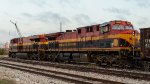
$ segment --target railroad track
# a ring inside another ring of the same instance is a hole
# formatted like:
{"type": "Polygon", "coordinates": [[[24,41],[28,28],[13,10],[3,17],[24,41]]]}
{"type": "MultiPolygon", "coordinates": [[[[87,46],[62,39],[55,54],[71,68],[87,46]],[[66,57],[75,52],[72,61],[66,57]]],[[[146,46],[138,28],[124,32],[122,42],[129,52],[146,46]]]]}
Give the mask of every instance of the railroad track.
{"type": "Polygon", "coordinates": [[[20,62],[28,64],[40,65],[45,66],[49,66],[58,68],[67,69],[79,71],[84,72],[91,72],[107,75],[112,75],[120,77],[125,77],[133,79],[137,79],[142,80],[150,81],[150,74],[138,73],[131,72],[121,71],[112,70],[97,68],[92,68],[80,66],[76,66],[67,64],[60,64],[56,63],[44,62],[29,60],[14,59],[10,59],[11,58],[7,59],[2,59],[4,60],[11,61],[20,62]]]}
{"type": "Polygon", "coordinates": [[[122,83],[114,81],[107,80],[101,79],[90,77],[79,75],[68,73],[63,72],[55,71],[50,70],[42,69],[35,67],[28,66],[15,64],[3,62],[1,60],[0,65],[1,66],[13,69],[15,69],[23,71],[32,73],[37,74],[44,76],[51,77],[58,79],[62,79],[61,80],[73,83],[82,84],[91,84],[95,83],[96,84],[100,83],[111,84],[125,84],[123,83],[122,83]]]}

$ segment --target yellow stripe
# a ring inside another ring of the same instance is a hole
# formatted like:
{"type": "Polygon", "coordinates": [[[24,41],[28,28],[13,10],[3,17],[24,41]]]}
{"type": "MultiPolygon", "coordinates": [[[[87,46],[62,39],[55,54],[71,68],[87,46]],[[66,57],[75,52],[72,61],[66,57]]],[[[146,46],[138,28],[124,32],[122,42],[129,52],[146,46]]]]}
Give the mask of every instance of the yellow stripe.
{"type": "MultiPolygon", "coordinates": [[[[33,43],[25,43],[21,44],[13,44],[10,46],[27,46],[35,44],[33,43]]],[[[38,44],[48,44],[48,42],[38,42],[38,44]]]]}
{"type": "Polygon", "coordinates": [[[70,39],[60,40],[56,40],[59,42],[74,42],[87,41],[96,40],[109,39],[120,38],[124,39],[131,44],[133,44],[133,38],[135,41],[134,45],[136,42],[136,38],[139,42],[140,38],[140,35],[136,36],[133,37],[132,34],[114,34],[116,35],[110,34],[112,35],[105,35],[94,37],[87,37],[74,39],[70,39]]]}
{"type": "MultiPolygon", "coordinates": [[[[130,43],[131,44],[133,44],[133,40],[130,39],[134,39],[133,38],[132,34],[114,34],[116,35],[110,34],[112,35],[108,34],[110,35],[105,35],[93,37],[86,37],[82,38],[70,39],[59,40],[44,42],[38,42],[38,44],[48,44],[50,42],[78,42],[82,41],[80,42],[85,41],[98,40],[107,39],[120,38],[124,39],[130,43]]],[[[23,43],[23,46],[30,45],[34,44],[32,43],[23,43]]],[[[137,36],[136,37],[135,35],[134,40],[137,39],[139,42],[140,36],[140,35],[137,36]]],[[[13,45],[16,46],[22,46],[18,44],[13,44],[12,47],[13,45]]]]}
{"type": "Polygon", "coordinates": [[[131,48],[127,47],[115,47],[113,48],[78,48],[80,49],[76,48],[72,48],[66,49],[68,48],[62,49],[50,49],[47,51],[116,51],[125,50],[129,50],[131,48]]]}

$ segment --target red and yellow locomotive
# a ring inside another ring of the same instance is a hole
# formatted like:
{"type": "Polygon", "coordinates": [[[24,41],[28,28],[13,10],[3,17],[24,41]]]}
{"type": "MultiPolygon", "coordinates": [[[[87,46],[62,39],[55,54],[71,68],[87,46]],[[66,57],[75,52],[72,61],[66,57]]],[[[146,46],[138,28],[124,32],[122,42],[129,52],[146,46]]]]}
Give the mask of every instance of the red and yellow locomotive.
{"type": "Polygon", "coordinates": [[[121,64],[127,64],[123,61],[128,60],[132,60],[136,58],[140,57],[140,49],[139,45],[140,35],[138,31],[134,29],[132,24],[130,22],[126,21],[115,20],[115,21],[106,22],[102,24],[91,25],[91,26],[80,27],[75,30],[66,30],[66,32],[60,32],[48,34],[32,36],[19,38],[12,39],[10,43],[10,49],[9,56],[12,57],[20,57],[21,55],[20,54],[25,52],[26,56],[22,56],[23,58],[38,59],[44,59],[54,61],[68,61],[95,62],[100,64],[104,63],[109,64],[116,64],[120,63],[121,64]]]}

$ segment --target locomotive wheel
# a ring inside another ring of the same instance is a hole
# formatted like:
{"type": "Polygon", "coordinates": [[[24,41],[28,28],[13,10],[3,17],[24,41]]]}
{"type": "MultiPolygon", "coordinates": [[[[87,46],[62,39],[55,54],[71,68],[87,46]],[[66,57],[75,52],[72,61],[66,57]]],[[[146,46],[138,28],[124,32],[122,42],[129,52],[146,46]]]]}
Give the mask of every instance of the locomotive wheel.
{"type": "Polygon", "coordinates": [[[39,60],[39,55],[35,53],[33,53],[32,55],[31,53],[30,59],[35,60],[39,60]]]}
{"type": "Polygon", "coordinates": [[[150,63],[146,61],[144,63],[143,61],[143,66],[145,71],[150,71],[150,63]]]}
{"type": "Polygon", "coordinates": [[[107,67],[111,67],[112,66],[111,62],[107,62],[107,67]]]}
{"type": "Polygon", "coordinates": [[[45,54],[44,56],[44,60],[47,61],[48,61],[48,54],[45,54]]]}
{"type": "Polygon", "coordinates": [[[27,54],[27,59],[32,59],[31,56],[32,58],[32,54],[27,54]]]}
{"type": "Polygon", "coordinates": [[[100,56],[94,56],[93,58],[95,63],[99,66],[100,66],[102,62],[100,56]]]}
{"type": "Polygon", "coordinates": [[[9,55],[7,56],[12,57],[11,55],[13,54],[9,53],[9,55]]]}
{"type": "Polygon", "coordinates": [[[52,61],[55,62],[61,62],[60,58],[59,57],[59,53],[56,53],[52,54],[52,61]]]}
{"type": "Polygon", "coordinates": [[[15,54],[11,54],[11,57],[14,58],[17,56],[15,54]]]}
{"type": "Polygon", "coordinates": [[[52,53],[50,54],[48,59],[52,62],[55,62],[56,54],[54,53],[52,53]]]}
{"type": "Polygon", "coordinates": [[[38,58],[39,56],[39,60],[44,60],[45,55],[45,51],[43,50],[39,50],[38,56],[39,54],[38,58]]]}
{"type": "Polygon", "coordinates": [[[94,55],[92,55],[89,53],[88,52],[87,57],[88,62],[94,62],[94,55]]]}
{"type": "Polygon", "coordinates": [[[113,58],[109,56],[109,57],[106,58],[106,62],[108,67],[111,67],[113,62],[113,58]]]}
{"type": "Polygon", "coordinates": [[[133,66],[129,63],[131,62],[126,60],[120,59],[119,62],[119,67],[127,69],[125,68],[131,68],[133,66]]]}
{"type": "Polygon", "coordinates": [[[59,57],[60,56],[57,57],[53,60],[56,60],[54,61],[60,63],[61,61],[59,57]]]}
{"type": "Polygon", "coordinates": [[[54,61],[54,56],[56,56],[52,53],[49,55],[48,56],[49,61],[55,62],[54,61]]]}

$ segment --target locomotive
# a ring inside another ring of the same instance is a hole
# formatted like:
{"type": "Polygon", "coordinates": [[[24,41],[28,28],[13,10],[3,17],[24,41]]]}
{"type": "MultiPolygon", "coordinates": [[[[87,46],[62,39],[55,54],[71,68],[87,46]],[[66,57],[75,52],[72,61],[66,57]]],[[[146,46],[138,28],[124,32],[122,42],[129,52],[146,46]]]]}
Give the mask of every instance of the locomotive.
{"type": "Polygon", "coordinates": [[[149,62],[147,57],[142,54],[140,44],[140,33],[136,30],[134,29],[132,24],[130,23],[132,22],[117,20],[113,20],[115,21],[111,21],[100,24],[98,24],[87,26],[77,28],[74,30],[66,30],[66,32],[59,32],[47,34],[37,35],[27,37],[15,38],[10,41],[10,45],[9,56],[12,57],[23,58],[41,60],[45,60],[61,62],[94,62],[100,65],[117,65],[121,66],[138,65],[146,61],[146,64],[150,63],[149,62]]]}

